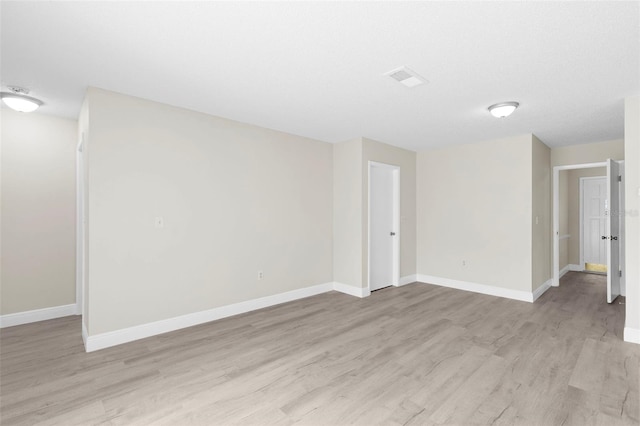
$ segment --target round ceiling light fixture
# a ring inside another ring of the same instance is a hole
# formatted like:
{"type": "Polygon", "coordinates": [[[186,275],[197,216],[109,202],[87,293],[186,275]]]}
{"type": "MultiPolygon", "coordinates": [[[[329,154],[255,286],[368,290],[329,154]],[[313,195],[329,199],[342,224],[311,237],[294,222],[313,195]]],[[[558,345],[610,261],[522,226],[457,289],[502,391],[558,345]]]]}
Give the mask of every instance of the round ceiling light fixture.
{"type": "Polygon", "coordinates": [[[20,112],[33,112],[44,103],[43,102],[35,98],[28,96],[30,90],[19,87],[8,87],[9,92],[0,92],[0,96],[3,102],[9,107],[20,112]]]}
{"type": "Polygon", "coordinates": [[[504,102],[502,103],[495,104],[488,107],[489,112],[496,118],[504,118],[508,116],[514,112],[518,108],[519,104],[518,102],[504,102]]]}

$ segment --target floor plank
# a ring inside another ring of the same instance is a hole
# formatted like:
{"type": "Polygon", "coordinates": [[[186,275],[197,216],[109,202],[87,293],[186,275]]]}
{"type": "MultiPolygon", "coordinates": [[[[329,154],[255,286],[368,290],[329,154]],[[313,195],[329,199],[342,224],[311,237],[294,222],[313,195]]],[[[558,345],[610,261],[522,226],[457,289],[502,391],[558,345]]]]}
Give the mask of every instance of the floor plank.
{"type": "Polygon", "coordinates": [[[445,425],[640,425],[640,346],[623,342],[624,299],[607,305],[604,276],[571,272],[563,277],[560,288],[551,288],[534,304],[470,293],[420,283],[377,291],[364,300],[333,292],[86,354],[83,349],[78,316],[7,328],[0,331],[0,422],[4,425],[194,425],[230,424],[319,425],[330,424],[445,425]]]}

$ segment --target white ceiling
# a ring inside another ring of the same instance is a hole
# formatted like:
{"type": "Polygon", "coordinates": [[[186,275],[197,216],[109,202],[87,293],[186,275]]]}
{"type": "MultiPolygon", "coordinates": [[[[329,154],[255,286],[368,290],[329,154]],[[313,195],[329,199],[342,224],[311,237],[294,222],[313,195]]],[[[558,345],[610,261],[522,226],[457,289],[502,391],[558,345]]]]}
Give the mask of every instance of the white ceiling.
{"type": "Polygon", "coordinates": [[[1,2],[1,75],[3,91],[8,84],[30,87],[32,95],[45,101],[41,113],[76,118],[87,86],[95,86],[329,142],[336,142],[363,136],[415,150],[451,144],[467,143],[533,132],[551,147],[621,138],[623,134],[623,98],[640,94],[640,2],[274,2],[1,2]],[[405,64],[428,79],[429,84],[410,89],[382,74],[405,64]],[[522,105],[510,118],[500,120],[492,117],[485,108],[494,103],[514,100],[522,105]]]}

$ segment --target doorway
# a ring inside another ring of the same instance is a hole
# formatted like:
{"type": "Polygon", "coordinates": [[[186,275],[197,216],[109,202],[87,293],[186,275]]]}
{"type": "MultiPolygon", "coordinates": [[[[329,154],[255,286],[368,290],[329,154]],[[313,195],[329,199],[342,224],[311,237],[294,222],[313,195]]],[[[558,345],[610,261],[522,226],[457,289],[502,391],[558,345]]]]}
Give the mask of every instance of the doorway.
{"type": "Polygon", "coordinates": [[[368,166],[369,185],[368,198],[368,263],[369,267],[368,276],[369,291],[373,291],[393,285],[397,286],[399,282],[399,245],[400,189],[400,168],[397,166],[369,161],[368,166]]]}
{"type": "MultiPolygon", "coordinates": [[[[620,213],[624,211],[624,162],[609,159],[605,162],[559,166],[553,167],[553,285],[558,287],[560,276],[560,241],[572,235],[561,235],[560,228],[560,172],[564,171],[602,167],[606,170],[604,187],[595,185],[593,191],[597,191],[596,202],[601,202],[604,195],[604,221],[602,221],[601,212],[595,212],[599,207],[591,209],[597,219],[585,226],[581,223],[580,242],[580,260],[579,265],[566,265],[573,267],[568,269],[574,271],[585,271],[585,239],[589,238],[594,252],[600,250],[599,244],[604,244],[604,249],[606,261],[601,269],[606,270],[607,280],[607,302],[612,303],[618,295],[625,295],[624,270],[624,215],[620,213]],[[595,242],[597,237],[601,239],[595,242]],[[588,233],[593,235],[584,236],[588,233]],[[587,229],[593,227],[592,231],[587,229]]],[[[589,220],[588,212],[582,211],[580,218],[581,222],[589,220]]],[[[599,253],[595,260],[602,266],[602,257],[599,253]]],[[[586,197],[587,204],[591,197],[586,197]]]]}

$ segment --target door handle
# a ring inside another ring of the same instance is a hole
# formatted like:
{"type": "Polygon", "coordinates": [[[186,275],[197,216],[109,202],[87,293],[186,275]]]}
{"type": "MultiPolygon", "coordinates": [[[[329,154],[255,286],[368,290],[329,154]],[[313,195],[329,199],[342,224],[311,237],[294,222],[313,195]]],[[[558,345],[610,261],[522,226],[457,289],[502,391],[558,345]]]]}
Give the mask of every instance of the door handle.
{"type": "Polygon", "coordinates": [[[604,236],[602,236],[601,239],[604,240],[608,239],[608,237],[604,236]]]}
{"type": "Polygon", "coordinates": [[[390,232],[390,236],[394,236],[397,234],[394,232],[390,232]]]}
{"type": "Polygon", "coordinates": [[[616,236],[611,236],[610,238],[613,240],[618,240],[618,237],[616,236]]]}

